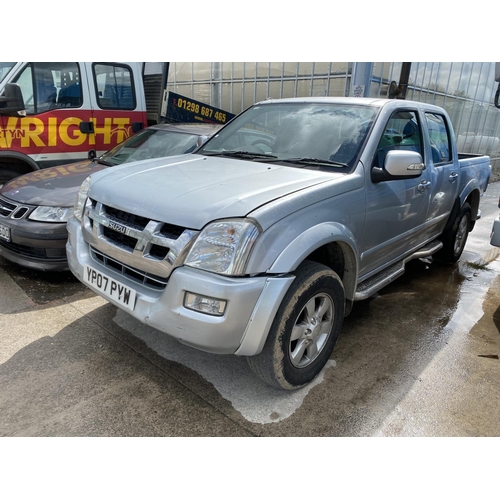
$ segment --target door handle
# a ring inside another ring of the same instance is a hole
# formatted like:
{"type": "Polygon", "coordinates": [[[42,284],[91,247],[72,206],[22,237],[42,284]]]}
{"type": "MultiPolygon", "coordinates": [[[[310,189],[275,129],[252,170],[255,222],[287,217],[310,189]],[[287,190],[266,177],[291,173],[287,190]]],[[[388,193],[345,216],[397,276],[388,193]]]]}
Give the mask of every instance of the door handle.
{"type": "Polygon", "coordinates": [[[454,183],[457,179],[458,178],[458,174],[455,172],[453,170],[449,176],[449,179],[450,183],[454,183]]]}
{"type": "Polygon", "coordinates": [[[417,187],[417,188],[420,193],[424,193],[431,185],[431,182],[424,179],[424,180],[421,181],[417,187]]]}

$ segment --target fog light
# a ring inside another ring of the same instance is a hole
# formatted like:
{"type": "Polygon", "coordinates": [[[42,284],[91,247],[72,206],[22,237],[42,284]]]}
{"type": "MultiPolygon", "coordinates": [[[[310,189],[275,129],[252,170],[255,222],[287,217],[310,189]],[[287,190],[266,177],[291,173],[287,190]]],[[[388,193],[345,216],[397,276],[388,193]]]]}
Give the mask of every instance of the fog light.
{"type": "Polygon", "coordinates": [[[200,295],[189,292],[185,293],[184,305],[186,308],[210,315],[219,316],[223,315],[226,307],[227,301],[200,295]]]}

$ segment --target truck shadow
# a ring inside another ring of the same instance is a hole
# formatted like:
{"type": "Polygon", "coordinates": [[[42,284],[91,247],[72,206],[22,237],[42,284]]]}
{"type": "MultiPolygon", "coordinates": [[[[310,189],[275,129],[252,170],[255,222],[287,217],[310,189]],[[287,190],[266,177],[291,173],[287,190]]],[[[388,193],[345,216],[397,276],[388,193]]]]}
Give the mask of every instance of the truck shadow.
{"type": "Polygon", "coordinates": [[[39,271],[23,267],[14,263],[8,261],[0,257],[0,266],[14,281],[35,304],[40,305],[48,304],[63,298],[67,301],[71,301],[71,297],[76,294],[80,294],[88,290],[92,294],[70,271],[59,272],[39,271]]]}

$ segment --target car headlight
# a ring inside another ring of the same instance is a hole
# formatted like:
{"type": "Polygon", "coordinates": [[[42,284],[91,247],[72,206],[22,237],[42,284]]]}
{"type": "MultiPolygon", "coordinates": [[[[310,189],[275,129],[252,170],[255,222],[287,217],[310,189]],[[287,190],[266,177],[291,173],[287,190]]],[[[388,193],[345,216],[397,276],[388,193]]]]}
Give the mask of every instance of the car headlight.
{"type": "Polygon", "coordinates": [[[233,219],[214,222],[205,227],[198,236],[186,258],[185,265],[225,275],[240,275],[244,273],[246,263],[255,242],[260,233],[260,229],[252,222],[242,219],[233,219]]]}
{"type": "Polygon", "coordinates": [[[57,207],[39,206],[27,217],[31,220],[43,222],[58,222],[63,223],[67,222],[71,214],[71,207],[57,207]]]}
{"type": "Polygon", "coordinates": [[[77,220],[81,221],[86,201],[88,196],[88,192],[90,188],[91,184],[91,179],[89,175],[83,182],[80,187],[74,207],[74,213],[73,211],[74,216],[77,220]]]}

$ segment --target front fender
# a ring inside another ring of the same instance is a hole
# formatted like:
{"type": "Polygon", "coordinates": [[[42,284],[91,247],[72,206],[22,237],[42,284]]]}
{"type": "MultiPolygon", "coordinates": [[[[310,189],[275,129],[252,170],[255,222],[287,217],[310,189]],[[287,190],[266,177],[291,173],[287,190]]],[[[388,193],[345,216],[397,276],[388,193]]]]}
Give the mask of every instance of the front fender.
{"type": "Polygon", "coordinates": [[[274,274],[287,273],[295,270],[299,265],[303,261],[316,250],[328,244],[335,243],[339,245],[344,255],[345,266],[343,280],[347,299],[353,296],[356,286],[359,265],[358,258],[359,253],[355,238],[351,231],[346,227],[341,224],[334,222],[325,222],[309,228],[288,244],[271,266],[268,272],[274,274]]]}

